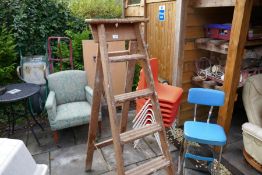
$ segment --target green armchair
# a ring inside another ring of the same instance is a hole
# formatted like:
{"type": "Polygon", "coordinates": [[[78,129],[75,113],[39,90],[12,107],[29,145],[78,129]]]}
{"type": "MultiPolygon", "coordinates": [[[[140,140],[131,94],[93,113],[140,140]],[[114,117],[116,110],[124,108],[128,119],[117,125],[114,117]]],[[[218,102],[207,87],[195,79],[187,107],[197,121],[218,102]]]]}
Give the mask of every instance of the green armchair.
{"type": "MultiPolygon", "coordinates": [[[[50,90],[45,106],[48,114],[48,118],[50,123],[51,130],[54,131],[54,140],[57,145],[58,142],[58,135],[57,131],[62,129],[76,126],[86,124],[90,121],[92,99],[93,95],[93,91],[88,85],[85,71],[75,70],[69,70],[67,71],[63,71],[51,74],[47,76],[49,90],[50,90]]],[[[99,130],[101,133],[101,114],[99,120],[99,130]]]]}

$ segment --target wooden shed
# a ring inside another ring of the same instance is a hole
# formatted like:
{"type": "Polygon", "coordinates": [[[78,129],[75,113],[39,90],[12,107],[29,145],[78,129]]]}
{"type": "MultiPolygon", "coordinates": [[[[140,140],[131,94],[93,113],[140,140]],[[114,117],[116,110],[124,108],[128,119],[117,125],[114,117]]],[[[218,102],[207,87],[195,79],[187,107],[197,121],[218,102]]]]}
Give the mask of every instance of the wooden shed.
{"type": "MultiPolygon", "coordinates": [[[[167,80],[170,84],[184,88],[184,92],[180,109],[179,119],[181,124],[185,121],[192,118],[193,110],[193,106],[187,103],[187,97],[189,88],[197,86],[192,83],[192,78],[196,70],[195,61],[203,56],[209,58],[212,54],[225,60],[225,76],[222,88],[226,93],[225,105],[218,110],[218,123],[224,127],[227,134],[230,128],[234,103],[237,98],[237,90],[239,83],[241,64],[244,52],[244,48],[247,46],[262,45],[262,42],[258,40],[246,42],[247,35],[251,19],[261,19],[261,0],[178,0],[174,1],[168,0],[126,0],[124,6],[125,17],[145,17],[149,18],[149,22],[145,28],[145,35],[148,45],[149,53],[151,57],[155,57],[159,59],[159,73],[161,77],[167,80]],[[226,44],[227,47],[222,51],[217,51],[201,48],[196,45],[196,39],[205,37],[204,25],[214,23],[232,23],[232,26],[230,39],[226,44]]],[[[206,112],[206,108],[201,108],[199,114],[206,112]]]]}

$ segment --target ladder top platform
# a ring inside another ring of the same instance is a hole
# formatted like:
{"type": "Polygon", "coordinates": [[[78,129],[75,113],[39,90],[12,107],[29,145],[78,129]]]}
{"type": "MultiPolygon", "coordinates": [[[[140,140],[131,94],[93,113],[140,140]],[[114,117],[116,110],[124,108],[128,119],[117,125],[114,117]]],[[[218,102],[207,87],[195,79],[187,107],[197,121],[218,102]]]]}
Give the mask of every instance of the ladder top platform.
{"type": "Polygon", "coordinates": [[[86,19],[85,22],[89,24],[108,24],[123,23],[136,23],[147,22],[150,20],[147,18],[122,18],[122,19],[120,18],[118,19],[86,19]]]}

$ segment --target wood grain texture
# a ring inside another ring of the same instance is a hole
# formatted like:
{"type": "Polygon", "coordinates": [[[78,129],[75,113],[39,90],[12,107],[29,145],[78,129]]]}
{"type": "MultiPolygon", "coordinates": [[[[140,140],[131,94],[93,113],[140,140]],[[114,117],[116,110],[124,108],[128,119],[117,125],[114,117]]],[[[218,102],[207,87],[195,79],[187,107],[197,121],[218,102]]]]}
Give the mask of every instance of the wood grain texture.
{"type": "Polygon", "coordinates": [[[143,17],[144,15],[144,7],[143,7],[139,4],[136,5],[128,6],[125,11],[126,18],[127,17],[143,17]]]}
{"type": "Polygon", "coordinates": [[[176,1],[174,0],[146,0],[146,3],[149,3],[147,4],[152,3],[164,2],[171,1],[176,1]]]}
{"type": "MultiPolygon", "coordinates": [[[[192,5],[194,5],[194,6],[199,8],[210,7],[218,7],[235,6],[237,1],[238,0],[194,0],[196,1],[192,1],[192,5]]],[[[261,5],[262,3],[260,0],[254,0],[254,4],[257,5],[261,5]]]]}
{"type": "Polygon", "coordinates": [[[221,107],[219,111],[218,122],[221,126],[223,126],[227,134],[229,133],[234,105],[237,87],[239,82],[240,73],[240,69],[243,56],[247,33],[253,4],[253,0],[237,0],[234,12],[231,33],[231,37],[230,39],[228,52],[225,71],[224,89],[225,93],[225,102],[223,107],[221,107]]]}
{"type": "MultiPolygon", "coordinates": [[[[105,29],[105,30],[107,34],[105,37],[106,37],[106,42],[117,41],[124,41],[129,39],[134,40],[136,39],[135,33],[134,32],[131,27],[132,27],[133,24],[123,24],[119,23],[121,24],[108,24],[105,29]]],[[[95,42],[98,42],[98,32],[96,27],[91,27],[93,36],[95,42]]],[[[93,26],[95,25],[94,23],[93,26]]]]}
{"type": "MultiPolygon", "coordinates": [[[[226,7],[221,10],[221,8],[195,8],[189,5],[187,9],[187,15],[185,31],[184,47],[183,51],[184,51],[183,67],[182,80],[182,87],[185,89],[182,96],[181,109],[179,116],[179,124],[182,125],[184,121],[189,120],[187,119],[192,119],[193,114],[192,110],[191,105],[187,103],[188,89],[192,87],[197,87],[191,83],[192,76],[195,74],[195,61],[201,57],[210,57],[210,52],[196,48],[195,41],[198,38],[204,36],[204,30],[203,28],[205,24],[212,23],[229,23],[232,21],[233,11],[233,7],[226,7]]],[[[207,110],[203,110],[201,106],[199,109],[204,115],[204,112],[208,112],[207,110]]]]}
{"type": "Polygon", "coordinates": [[[110,75],[110,69],[109,65],[108,52],[106,38],[106,32],[104,24],[100,24],[99,26],[98,24],[99,44],[100,51],[101,57],[102,67],[104,78],[104,88],[106,96],[106,100],[109,107],[108,110],[109,110],[110,126],[111,126],[113,142],[114,142],[115,157],[117,164],[116,166],[118,175],[119,174],[124,174],[124,164],[122,154],[122,148],[120,144],[120,133],[119,128],[120,124],[117,120],[116,106],[114,100],[114,98],[112,92],[112,79],[110,75]]]}
{"type": "MultiPolygon", "coordinates": [[[[95,145],[98,147],[106,146],[113,143],[115,153],[116,165],[116,170],[118,175],[125,175],[123,156],[123,149],[122,145],[128,142],[144,136],[158,132],[162,149],[163,151],[164,161],[163,161],[154,165],[154,169],[166,168],[167,174],[172,175],[175,173],[171,155],[170,154],[166,134],[161,115],[157,94],[155,90],[152,72],[150,65],[148,52],[147,51],[142,28],[140,23],[133,23],[132,25],[128,22],[121,27],[129,26],[124,29],[132,30],[136,37],[135,40],[131,34],[127,40],[131,41],[129,50],[129,54],[136,54],[144,55],[146,58],[141,60],[142,66],[145,73],[146,80],[148,87],[147,89],[131,92],[136,60],[128,60],[128,68],[126,76],[125,91],[126,93],[114,96],[112,92],[112,78],[110,72],[110,62],[107,45],[108,37],[111,33],[108,33],[106,29],[112,27],[112,24],[110,22],[103,24],[91,24],[92,29],[97,31],[97,41],[99,44],[99,51],[97,63],[97,73],[95,87],[92,106],[92,117],[89,129],[89,136],[87,150],[86,169],[90,170],[91,168],[95,146],[94,144],[96,135],[97,123],[99,110],[99,106],[102,93],[101,88],[103,83],[109,114],[110,123],[112,134],[112,139],[106,140],[95,145]],[[140,98],[146,96],[150,96],[156,119],[154,124],[137,129],[134,129],[126,132],[127,118],[129,107],[129,101],[136,98],[140,98]],[[122,116],[122,120],[117,119],[116,107],[116,103],[123,103],[122,116]],[[157,165],[161,163],[161,166],[157,165]]],[[[127,174],[147,174],[152,172],[152,164],[149,163],[139,166],[143,169],[136,168],[130,171],[127,171],[127,174]]],[[[123,61],[127,61],[128,55],[123,58],[117,59],[123,61]]],[[[118,34],[123,31],[118,30],[114,32],[118,34]]],[[[113,55],[123,54],[121,53],[109,53],[113,55]]]]}
{"type": "Polygon", "coordinates": [[[173,73],[172,71],[173,77],[172,84],[179,87],[182,87],[182,83],[183,65],[184,54],[185,40],[185,34],[184,30],[186,26],[187,16],[187,9],[189,1],[190,0],[177,0],[176,3],[176,20],[175,33],[172,35],[175,35],[174,46],[174,54],[172,60],[173,58],[173,73]]]}
{"type": "Polygon", "coordinates": [[[101,58],[100,53],[98,48],[98,52],[97,57],[95,78],[93,96],[92,100],[91,113],[89,125],[88,135],[87,146],[86,165],[86,171],[91,171],[93,156],[95,148],[94,142],[96,138],[96,133],[98,125],[99,110],[100,108],[101,99],[103,88],[103,76],[102,69],[101,58]]]}
{"type": "MultiPolygon", "coordinates": [[[[127,63],[127,71],[126,76],[125,89],[125,93],[128,93],[132,91],[132,86],[134,77],[135,69],[136,60],[132,60],[127,63]]],[[[125,101],[122,106],[122,115],[120,123],[120,133],[122,133],[126,131],[128,119],[128,115],[130,103],[130,101],[125,101]]],[[[136,53],[137,49],[137,42],[135,41],[130,41],[129,44],[129,50],[130,54],[132,54],[136,53]]],[[[145,55],[144,55],[140,53],[140,55],[143,55],[145,59],[146,58],[145,55]]]]}
{"type": "Polygon", "coordinates": [[[119,56],[109,57],[110,62],[119,62],[130,61],[134,61],[138,60],[145,59],[145,56],[141,54],[133,54],[129,55],[125,55],[119,56]]]}
{"type": "Polygon", "coordinates": [[[246,149],[243,149],[243,154],[248,163],[252,166],[258,171],[261,173],[262,173],[262,165],[259,163],[251,156],[244,150],[246,149]]]}
{"type": "Polygon", "coordinates": [[[165,158],[164,156],[160,156],[160,157],[155,158],[149,161],[144,164],[140,165],[133,169],[127,171],[126,174],[127,175],[145,175],[154,173],[159,169],[161,169],[165,167],[170,166],[170,161],[165,158]]]}
{"type": "Polygon", "coordinates": [[[174,48],[174,41],[175,35],[174,37],[175,25],[175,15],[176,3],[175,1],[171,1],[169,2],[165,2],[153,3],[147,4],[147,17],[149,18],[149,22],[147,24],[147,40],[149,52],[149,57],[152,58],[156,58],[158,59],[159,69],[159,75],[160,77],[165,79],[170,83],[172,83],[173,62],[174,48]],[[161,5],[165,5],[165,11],[166,9],[165,16],[165,21],[159,21],[158,16],[159,6],[161,5]]]}
{"type": "Polygon", "coordinates": [[[148,20],[149,19],[141,18],[121,18],[117,19],[86,19],[85,22],[89,24],[103,24],[105,23],[110,24],[123,23],[127,24],[130,23],[128,24],[136,23],[147,22],[148,20]]]}
{"type": "Polygon", "coordinates": [[[196,0],[191,3],[196,7],[215,7],[230,6],[234,6],[236,1],[237,0],[196,0]]]}
{"type": "Polygon", "coordinates": [[[143,50],[145,56],[146,54],[147,59],[142,62],[142,67],[144,71],[147,85],[148,89],[149,87],[153,92],[154,93],[150,97],[154,113],[155,113],[156,122],[160,125],[162,129],[159,132],[160,141],[163,152],[163,154],[170,162],[169,166],[166,169],[167,174],[171,175],[175,173],[174,165],[172,159],[170,152],[168,147],[166,134],[163,122],[162,116],[160,111],[160,107],[157,94],[155,88],[153,76],[152,71],[150,66],[149,55],[146,48],[146,43],[143,39],[143,33],[142,28],[138,25],[135,26],[135,31],[137,36],[138,48],[138,50],[142,51],[143,50]]]}

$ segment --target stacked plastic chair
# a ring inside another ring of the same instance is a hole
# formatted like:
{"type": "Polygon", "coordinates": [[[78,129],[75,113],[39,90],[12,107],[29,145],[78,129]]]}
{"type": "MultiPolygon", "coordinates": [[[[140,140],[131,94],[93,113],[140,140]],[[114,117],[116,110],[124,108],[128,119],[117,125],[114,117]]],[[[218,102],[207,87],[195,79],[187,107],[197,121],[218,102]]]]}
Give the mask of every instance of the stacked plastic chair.
{"type": "MultiPolygon", "coordinates": [[[[167,127],[172,127],[174,121],[175,121],[178,111],[182,96],[182,94],[183,90],[181,88],[159,83],[158,80],[158,62],[156,58],[151,58],[150,63],[153,75],[155,86],[158,96],[160,107],[161,113],[163,118],[164,126],[167,127]]],[[[145,71],[141,70],[140,75],[140,79],[138,85],[137,90],[145,89],[147,86],[145,77],[144,72],[145,71]]],[[[139,113],[144,105],[147,101],[148,99],[146,98],[136,99],[136,109],[137,113],[139,113]]],[[[148,109],[153,108],[149,104],[148,109]]]]}
{"type": "MultiPolygon", "coordinates": [[[[152,109],[152,105],[150,101],[152,100],[148,99],[141,109],[136,115],[133,121],[133,129],[142,127],[148,125],[149,125],[156,122],[154,112],[152,109]]],[[[162,152],[162,149],[160,141],[159,135],[158,133],[154,133],[154,135],[159,147],[161,150],[162,152]]],[[[134,141],[134,148],[136,148],[139,142],[139,139],[134,141]]]]}

